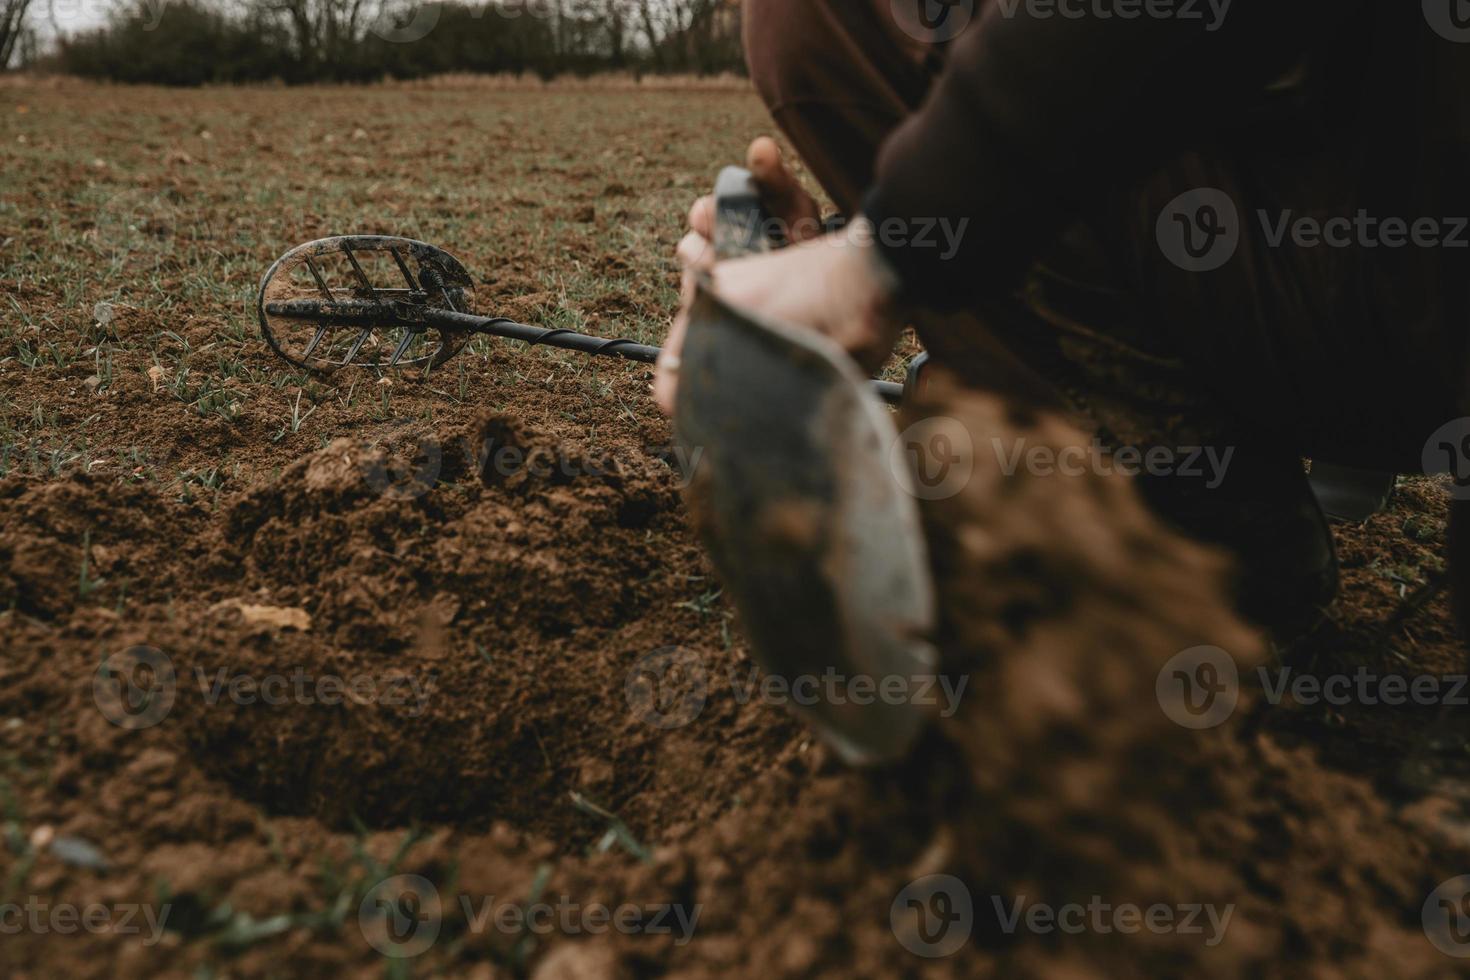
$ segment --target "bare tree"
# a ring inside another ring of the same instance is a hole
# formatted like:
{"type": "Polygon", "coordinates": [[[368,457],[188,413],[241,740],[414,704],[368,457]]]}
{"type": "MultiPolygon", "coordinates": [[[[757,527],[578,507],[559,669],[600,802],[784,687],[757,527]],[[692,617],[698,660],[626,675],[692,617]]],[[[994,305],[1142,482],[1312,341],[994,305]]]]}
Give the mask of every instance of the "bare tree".
{"type": "Polygon", "coordinates": [[[649,52],[654,70],[663,70],[665,63],[663,42],[668,32],[668,6],[660,0],[637,0],[639,21],[649,52]]]}
{"type": "Polygon", "coordinates": [[[656,53],[662,50],[659,66],[680,69],[692,69],[704,73],[727,67],[738,58],[740,39],[740,5],[736,0],[642,0],[645,28],[656,53]],[[653,10],[662,7],[663,15],[654,27],[653,10]]]}
{"type": "Polygon", "coordinates": [[[604,26],[608,44],[608,55],[612,68],[622,68],[626,62],[630,31],[629,27],[632,17],[631,0],[603,0],[603,10],[604,26]]]}
{"type": "MultiPolygon", "coordinates": [[[[351,50],[362,40],[368,26],[366,0],[261,0],[263,12],[284,18],[289,27],[301,62],[308,67],[321,62],[338,61],[350,55],[351,50]]],[[[382,6],[372,12],[378,14],[383,12],[382,6]]]]}
{"type": "Polygon", "coordinates": [[[0,69],[8,67],[22,36],[26,31],[25,17],[32,0],[0,0],[0,69]]]}

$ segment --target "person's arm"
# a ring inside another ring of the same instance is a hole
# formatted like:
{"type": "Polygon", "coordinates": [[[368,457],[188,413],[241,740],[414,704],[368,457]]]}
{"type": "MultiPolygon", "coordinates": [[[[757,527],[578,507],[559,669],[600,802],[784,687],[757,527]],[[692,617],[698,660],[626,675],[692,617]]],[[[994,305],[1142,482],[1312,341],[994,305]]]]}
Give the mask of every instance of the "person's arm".
{"type": "Polygon", "coordinates": [[[1313,18],[1333,15],[1314,0],[1235,0],[1220,19],[1208,3],[1108,3],[1106,9],[1192,8],[1204,19],[1141,17],[1132,20],[1096,17],[1093,2],[1059,0],[1055,8],[1089,11],[1081,17],[1027,15],[1028,0],[990,0],[981,19],[954,44],[945,70],[922,108],[892,135],[881,151],[876,182],[862,209],[879,231],[879,245],[911,298],[930,306],[953,306],[984,291],[1012,286],[1053,235],[1110,187],[1143,177],[1168,154],[1223,128],[1295,62],[1313,18]],[[963,227],[956,248],[940,234],[917,240],[919,231],[933,221],[946,221],[951,234],[963,227]]]}

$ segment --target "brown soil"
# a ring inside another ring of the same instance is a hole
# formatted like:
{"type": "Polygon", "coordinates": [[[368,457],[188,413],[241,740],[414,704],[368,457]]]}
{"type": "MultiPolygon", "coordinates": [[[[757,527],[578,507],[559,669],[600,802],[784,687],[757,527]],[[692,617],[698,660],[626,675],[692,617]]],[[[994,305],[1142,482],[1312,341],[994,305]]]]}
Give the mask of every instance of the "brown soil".
{"type": "MultiPolygon", "coordinates": [[[[1470,860],[1355,780],[1245,723],[1191,734],[1149,707],[1158,668],[1176,651],[1205,642],[1229,648],[1246,667],[1260,646],[1218,600],[1219,559],[1160,531],[1120,480],[1003,479],[981,465],[967,491],[927,512],[944,599],[946,668],[972,678],[961,713],[894,772],[845,771],[780,713],[714,694],[694,725],[660,730],[643,722],[623,695],[631,664],[654,648],[681,645],[721,672],[743,656],[714,642],[700,616],[677,611],[684,579],[707,574],[693,548],[653,548],[649,534],[680,535],[676,474],[633,447],[593,460],[502,414],[438,436],[440,472],[432,490],[401,477],[426,463],[338,439],[212,515],[89,478],[8,481],[4,545],[17,611],[0,622],[9,651],[0,706],[9,717],[65,721],[7,728],[7,752],[48,761],[43,778],[23,790],[28,819],[99,844],[110,866],[104,874],[68,868],[48,852],[38,856],[27,887],[56,897],[168,895],[178,931],[148,951],[102,937],[15,936],[5,946],[13,968],[146,975],[185,971],[230,947],[209,912],[298,917],[284,936],[233,952],[231,972],[300,975],[373,966],[376,956],[349,927],[334,931],[310,918],[353,874],[352,841],[385,864],[412,825],[424,830],[395,866],[474,895],[526,896],[540,866],[552,868],[548,889],[584,902],[690,902],[702,907],[696,940],[548,938],[529,954],[505,937],[474,931],[449,907],[444,928],[463,941],[427,953],[424,964],[451,971],[480,960],[541,963],[551,977],[675,971],[683,975],[897,975],[923,967],[938,975],[1052,975],[1075,970],[1289,976],[1332,962],[1360,975],[1438,975],[1449,969],[1417,927],[1418,905],[1447,871],[1470,860]],[[975,896],[1235,905],[1224,943],[1206,948],[1198,936],[1018,938],[1003,933],[980,898],[976,938],[951,960],[919,961],[893,940],[887,905],[909,879],[940,871],[960,875],[975,896]],[[179,677],[177,700],[161,725],[129,732],[100,717],[90,689],[99,656],[141,642],[167,652],[179,677]],[[209,703],[205,689],[218,673],[371,676],[381,702],[307,707],[209,703]],[[139,584],[130,605],[179,594],[144,617],[33,600],[77,591],[61,571],[80,567],[79,526],[107,528],[90,540],[98,575],[129,574],[139,584]],[[568,804],[573,792],[622,817],[637,841],[658,842],[649,864],[620,853],[587,856],[607,824],[568,804]],[[252,624],[219,597],[308,611],[308,630],[252,624]]],[[[933,407],[979,434],[1015,426],[992,400],[952,393],[933,407]]],[[[1059,446],[1078,436],[1055,422],[1024,431],[1031,444],[1059,446]]]]}
{"type": "MultiPolygon", "coordinates": [[[[985,452],[965,493],[924,509],[942,594],[945,670],[971,678],[962,705],[899,766],[865,773],[844,768],[783,711],[736,697],[749,665],[741,636],[686,525],[666,427],[646,403],[647,372],[503,345],[461,355],[474,370],[459,389],[454,366],[350,396],[351,379],[285,381],[252,334],[228,343],[252,372],[233,382],[245,404],[233,421],[186,410],[147,375],[157,349],[205,368],[235,321],[196,296],[178,310],[120,304],[108,327],[117,380],[97,394],[84,385],[93,362],[5,370],[12,426],[38,405],[53,415],[41,435],[74,435],[101,407],[111,453],[92,466],[18,466],[0,488],[0,788],[7,902],[167,904],[169,926],[156,946],[135,935],[23,931],[0,940],[0,974],[17,977],[362,976],[586,977],[1452,976],[1458,966],[1426,941],[1419,910],[1438,882],[1470,870],[1454,787],[1429,780],[1406,786],[1402,765],[1437,719],[1421,709],[1268,707],[1250,684],[1228,724],[1192,733],[1160,712],[1154,682],[1167,659],[1199,643],[1228,648],[1242,668],[1285,655],[1292,663],[1444,674],[1462,669],[1442,596],[1385,635],[1378,627],[1439,564],[1445,494],[1429,480],[1406,483],[1389,513],[1339,533],[1347,582],[1331,623],[1289,649],[1270,651],[1222,605],[1220,557],[1162,532],[1118,479],[1002,478],[985,452]],[[1095,894],[1113,902],[1233,905],[1233,918],[1218,946],[1197,934],[1005,933],[992,902],[1087,903],[1095,894]],[[694,937],[476,929],[456,898],[699,907],[694,937]],[[386,963],[358,926],[358,908],[376,883],[395,873],[428,877],[443,899],[441,939],[409,964],[386,963]],[[889,908],[910,881],[939,872],[961,877],[974,900],[975,933],[953,957],[923,960],[901,945],[913,923],[889,908]],[[160,723],[133,731],[109,721],[94,691],[100,663],[142,644],[167,656],[178,681],[160,723]],[[211,685],[301,675],[371,684],[337,703],[241,704],[211,685]],[[277,434],[290,394],[318,411],[303,431],[277,434]],[[218,481],[139,475],[163,464],[173,474],[219,467],[218,481]]],[[[618,333],[629,305],[670,301],[662,271],[575,221],[548,216],[541,256],[606,277],[584,289],[584,327],[618,333]]],[[[714,114],[745,132],[759,117],[745,94],[678,116],[677,103],[603,101],[579,91],[561,142],[524,151],[530,161],[572,161],[598,126],[658,125],[671,143],[703,131],[714,114]]],[[[1064,445],[1082,437],[1054,420],[1012,418],[994,401],[935,384],[928,407],[985,436],[1021,430],[1032,445],[1064,445]]],[[[545,293],[527,314],[569,302],[513,251],[466,258],[491,302],[545,293]]],[[[24,93],[58,120],[87,120],[95,90],[24,93]]],[[[374,104],[359,93],[326,91],[321,115],[346,132],[374,104]]],[[[94,328],[31,279],[16,294],[82,333],[94,328]]],[[[240,293],[274,253],[312,233],[282,235],[243,250],[240,293]]],[[[217,145],[190,151],[246,159],[254,136],[216,124],[217,145]]],[[[197,94],[248,116],[284,94],[197,94]]],[[[708,168],[703,160],[659,175],[671,201],[708,168]]],[[[402,113],[463,111],[415,89],[402,113]]],[[[128,97],[164,121],[174,94],[128,97]]],[[[596,196],[610,176],[550,177],[596,196]]],[[[35,211],[48,190],[36,176],[15,205],[35,211]]],[[[17,230],[27,248],[50,241],[41,225],[17,230]]],[[[490,108],[510,115],[523,109],[519,92],[490,108]]],[[[617,194],[633,210],[678,209],[617,194]]],[[[81,162],[56,180],[68,188],[86,175],[81,162]]],[[[163,262],[161,274],[183,282],[189,269],[163,262]]],[[[142,276],[146,249],[124,260],[142,276]]]]}

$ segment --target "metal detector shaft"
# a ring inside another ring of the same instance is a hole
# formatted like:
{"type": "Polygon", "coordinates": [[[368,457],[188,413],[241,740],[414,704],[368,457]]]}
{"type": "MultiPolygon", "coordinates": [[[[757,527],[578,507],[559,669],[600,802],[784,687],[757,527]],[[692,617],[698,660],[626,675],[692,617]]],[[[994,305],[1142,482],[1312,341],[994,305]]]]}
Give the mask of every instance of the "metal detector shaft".
{"type": "MultiPolygon", "coordinates": [[[[394,323],[414,331],[433,329],[463,333],[477,333],[602,356],[612,356],[643,363],[654,363],[662,349],[624,339],[606,339],[563,329],[545,328],[519,323],[505,318],[487,317],[403,303],[388,303],[359,300],[324,301],[299,299],[265,303],[264,310],[274,316],[307,320],[317,324],[360,325],[366,327],[376,324],[394,323]]],[[[871,382],[875,393],[887,403],[896,405],[902,401],[903,385],[875,380],[871,382]]]]}
{"type": "Polygon", "coordinates": [[[564,329],[543,328],[519,323],[505,318],[485,317],[432,309],[426,313],[426,324],[437,328],[484,334],[526,342],[531,345],[544,345],[596,355],[617,357],[642,363],[654,363],[659,356],[661,348],[622,339],[605,339],[564,329]]]}

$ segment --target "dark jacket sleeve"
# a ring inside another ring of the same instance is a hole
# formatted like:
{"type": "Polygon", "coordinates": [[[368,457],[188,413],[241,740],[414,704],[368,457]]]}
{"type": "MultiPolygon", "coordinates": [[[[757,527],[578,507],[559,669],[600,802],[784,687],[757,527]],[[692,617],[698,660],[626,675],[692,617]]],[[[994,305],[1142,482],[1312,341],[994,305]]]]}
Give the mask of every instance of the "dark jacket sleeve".
{"type": "MultiPolygon", "coordinates": [[[[1040,5],[1023,0],[990,0],[982,15],[950,49],[945,69],[923,106],[888,139],[880,154],[876,184],[865,200],[864,212],[878,229],[881,248],[909,292],[932,306],[952,306],[985,291],[1011,286],[1049,240],[1110,186],[1144,176],[1167,155],[1228,126],[1301,56],[1306,30],[1315,0],[1234,0],[1219,20],[1207,0],[1173,2],[1172,9],[1198,11],[1200,18],[1037,16],[1040,5]],[[941,235],[906,234],[946,219],[953,230],[965,222],[957,252],[941,235]]],[[[1070,9],[1094,10],[1095,0],[1070,0],[1070,9]]],[[[1108,8],[1129,7],[1115,0],[1108,8]]]]}

